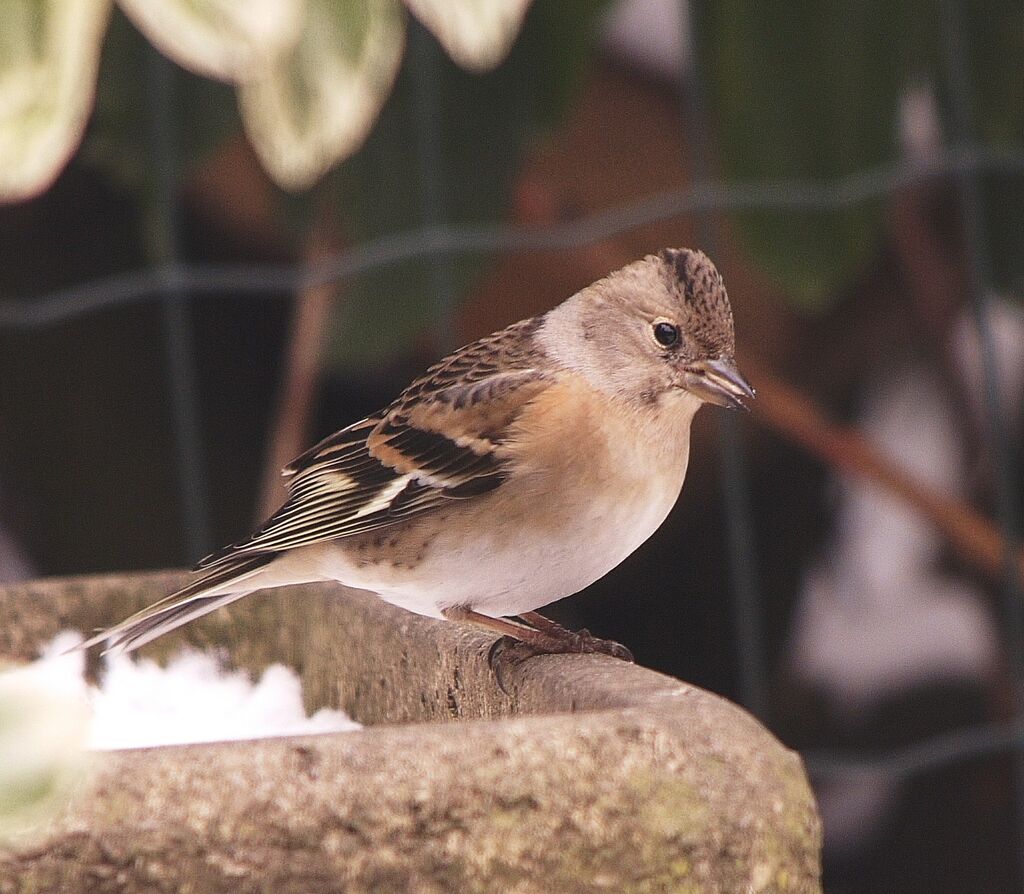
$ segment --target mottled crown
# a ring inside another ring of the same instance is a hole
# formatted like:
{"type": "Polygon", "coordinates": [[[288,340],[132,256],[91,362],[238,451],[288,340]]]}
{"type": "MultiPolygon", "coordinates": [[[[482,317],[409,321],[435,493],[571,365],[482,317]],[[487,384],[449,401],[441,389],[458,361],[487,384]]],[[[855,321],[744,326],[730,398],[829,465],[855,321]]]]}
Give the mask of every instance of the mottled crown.
{"type": "Polygon", "coordinates": [[[682,249],[662,249],[657,256],[663,265],[669,290],[675,293],[683,310],[682,324],[686,330],[707,352],[709,356],[732,356],[734,352],[734,329],[731,308],[723,279],[712,261],[700,250],[682,249]]]}

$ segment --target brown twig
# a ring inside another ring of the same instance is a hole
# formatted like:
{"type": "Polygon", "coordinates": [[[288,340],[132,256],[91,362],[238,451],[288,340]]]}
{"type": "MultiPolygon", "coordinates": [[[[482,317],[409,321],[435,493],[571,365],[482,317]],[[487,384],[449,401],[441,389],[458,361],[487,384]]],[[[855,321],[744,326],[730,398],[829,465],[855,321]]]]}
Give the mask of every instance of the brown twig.
{"type": "MultiPolygon", "coordinates": [[[[997,581],[1004,575],[1006,550],[1005,540],[995,525],[967,504],[936,492],[917,481],[885,457],[858,431],[834,423],[810,400],[780,380],[752,358],[744,357],[741,365],[750,380],[756,383],[758,397],[750,406],[755,417],[788,439],[798,444],[831,466],[878,483],[899,496],[933,522],[964,561],[997,581]]],[[[1024,550],[1017,555],[1018,572],[1024,575],[1024,550]]]]}

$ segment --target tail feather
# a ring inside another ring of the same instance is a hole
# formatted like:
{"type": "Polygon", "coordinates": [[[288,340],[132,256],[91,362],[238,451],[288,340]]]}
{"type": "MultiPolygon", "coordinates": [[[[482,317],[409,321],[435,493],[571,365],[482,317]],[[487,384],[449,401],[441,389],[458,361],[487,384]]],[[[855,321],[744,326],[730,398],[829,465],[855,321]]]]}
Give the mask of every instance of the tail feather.
{"type": "Polygon", "coordinates": [[[262,553],[244,557],[211,571],[202,577],[114,626],[99,633],[82,643],[79,648],[85,649],[105,641],[107,646],[104,652],[121,653],[131,651],[220,607],[241,598],[260,586],[239,587],[277,557],[275,553],[262,553]]]}

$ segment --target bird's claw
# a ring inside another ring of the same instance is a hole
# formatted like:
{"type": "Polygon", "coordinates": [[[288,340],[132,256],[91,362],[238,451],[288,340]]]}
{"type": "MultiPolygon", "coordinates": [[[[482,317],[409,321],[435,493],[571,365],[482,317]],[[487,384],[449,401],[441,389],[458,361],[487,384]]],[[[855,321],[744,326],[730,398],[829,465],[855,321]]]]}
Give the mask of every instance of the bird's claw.
{"type": "Polygon", "coordinates": [[[569,638],[573,644],[572,652],[583,653],[594,653],[605,654],[618,659],[633,663],[635,659],[631,651],[623,645],[612,640],[608,640],[595,637],[586,629],[574,632],[569,632],[569,638]]]}
{"type": "Polygon", "coordinates": [[[523,641],[510,636],[502,636],[493,643],[488,653],[488,663],[495,677],[499,687],[507,696],[512,694],[507,675],[527,659],[543,653],[533,646],[523,641]]]}
{"type": "Polygon", "coordinates": [[[508,672],[529,658],[546,654],[603,654],[631,663],[636,660],[628,648],[618,642],[594,637],[586,628],[578,631],[561,630],[557,635],[539,631],[529,631],[529,639],[520,639],[510,636],[503,636],[494,642],[488,653],[488,664],[494,672],[503,691],[508,692],[505,681],[508,672]]]}

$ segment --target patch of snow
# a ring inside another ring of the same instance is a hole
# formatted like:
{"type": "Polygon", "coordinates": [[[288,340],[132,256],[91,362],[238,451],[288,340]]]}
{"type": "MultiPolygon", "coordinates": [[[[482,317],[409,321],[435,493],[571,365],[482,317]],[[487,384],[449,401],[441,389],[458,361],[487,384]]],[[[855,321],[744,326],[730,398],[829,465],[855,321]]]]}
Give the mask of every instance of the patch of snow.
{"type": "MultiPolygon", "coordinates": [[[[969,581],[942,573],[938,565],[943,542],[932,524],[884,488],[866,480],[844,475],[838,477],[839,499],[834,537],[823,560],[808,573],[794,616],[790,656],[794,675],[825,692],[837,717],[854,724],[887,697],[930,682],[960,680],[986,681],[995,672],[1000,649],[997,625],[983,592],[969,581]]],[[[963,446],[965,420],[954,415],[937,380],[919,365],[890,374],[869,393],[859,426],[874,446],[910,475],[940,493],[963,498],[967,492],[968,460],[963,446]]],[[[860,774],[818,786],[819,805],[832,850],[858,847],[874,831],[902,790],[897,780],[860,774]]],[[[1019,438],[1024,428],[1024,312],[1003,300],[990,303],[996,367],[1007,421],[1019,438]]],[[[954,328],[951,347],[977,420],[982,418],[982,369],[977,331],[969,315],[964,315],[954,328]]]]}
{"type": "Polygon", "coordinates": [[[876,590],[866,581],[817,569],[808,578],[792,657],[799,677],[824,689],[838,706],[837,715],[853,723],[886,697],[931,682],[959,679],[981,680],[993,671],[997,655],[997,632],[992,618],[981,601],[982,595],[967,584],[927,575],[914,580],[893,578],[892,586],[903,590],[899,598],[892,598],[893,590],[876,590]]]}
{"type": "Polygon", "coordinates": [[[184,649],[163,667],[150,659],[136,660],[127,655],[106,655],[98,688],[84,683],[85,653],[66,651],[82,640],[78,633],[64,632],[45,648],[40,659],[17,673],[31,674],[44,686],[84,692],[92,709],[87,748],[103,750],[344,731],[361,728],[341,711],[322,709],[307,717],[302,701],[301,683],[294,671],[280,664],[270,665],[254,683],[245,672],[225,669],[212,654],[184,649]]]}
{"type": "MultiPolygon", "coordinates": [[[[886,696],[936,679],[984,679],[995,668],[999,647],[998,630],[982,593],[967,581],[941,574],[934,570],[943,542],[931,523],[883,487],[852,476],[841,476],[836,532],[826,560],[808,574],[795,619],[791,653],[796,675],[824,689],[842,709],[836,713],[853,720],[886,696]]],[[[935,381],[921,369],[909,369],[893,376],[868,399],[861,427],[873,445],[912,476],[938,491],[955,495],[963,492],[963,457],[956,423],[935,381]]]]}

